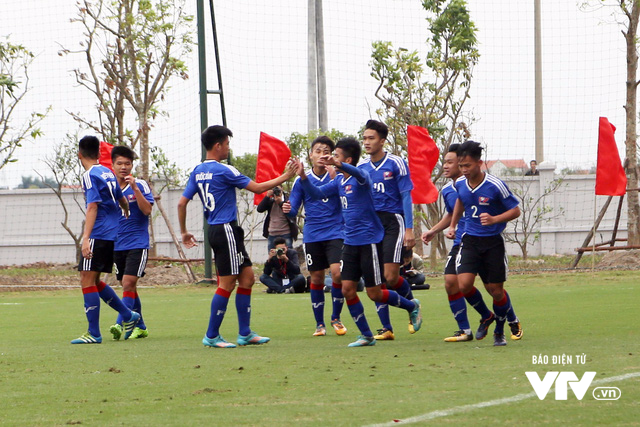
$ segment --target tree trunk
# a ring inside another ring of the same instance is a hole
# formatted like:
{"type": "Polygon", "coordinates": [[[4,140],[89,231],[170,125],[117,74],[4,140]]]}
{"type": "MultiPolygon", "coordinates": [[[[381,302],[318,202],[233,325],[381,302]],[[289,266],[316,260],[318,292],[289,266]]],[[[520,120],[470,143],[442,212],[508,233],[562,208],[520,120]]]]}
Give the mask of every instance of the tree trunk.
{"type": "MultiPolygon", "coordinates": [[[[636,106],[637,94],[637,71],[638,61],[637,42],[636,38],[640,12],[640,2],[634,0],[629,18],[629,23],[628,30],[625,34],[627,54],[626,105],[625,103],[626,117],[626,138],[625,142],[627,163],[628,188],[638,188],[638,176],[637,149],[636,145],[637,139],[636,129],[637,125],[637,110],[636,106]]],[[[640,245],[640,210],[638,192],[632,191],[628,193],[627,201],[628,213],[628,245],[640,245]]]]}

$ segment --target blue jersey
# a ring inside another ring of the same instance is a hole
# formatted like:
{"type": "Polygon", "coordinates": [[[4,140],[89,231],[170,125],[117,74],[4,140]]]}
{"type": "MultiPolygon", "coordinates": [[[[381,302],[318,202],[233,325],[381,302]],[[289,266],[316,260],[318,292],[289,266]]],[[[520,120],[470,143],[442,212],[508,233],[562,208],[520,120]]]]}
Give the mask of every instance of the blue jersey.
{"type": "Polygon", "coordinates": [[[237,220],[236,188],[244,189],[249,184],[250,179],[242,174],[236,169],[229,165],[222,164],[214,160],[206,160],[195,168],[191,173],[186,187],[183,193],[184,198],[192,199],[197,192],[202,202],[205,216],[209,225],[230,223],[237,220]]]}
{"type": "MultiPolygon", "coordinates": [[[[120,220],[117,239],[114,248],[115,251],[120,251],[136,249],[149,249],[149,216],[144,214],[139,208],[133,188],[129,184],[121,191],[129,203],[130,214],[128,219],[122,216],[120,220]]],[[[153,205],[154,201],[153,195],[149,186],[144,180],[136,179],[136,184],[144,197],[147,200],[153,205]]]]}
{"type": "Polygon", "coordinates": [[[328,198],[338,195],[341,201],[345,229],[344,234],[344,244],[355,246],[380,243],[384,236],[384,230],[382,224],[375,211],[373,198],[372,183],[371,179],[366,172],[345,164],[344,171],[351,167],[356,173],[361,174],[359,181],[355,176],[337,178],[324,185],[317,187],[310,183],[308,179],[301,181],[306,191],[314,197],[319,198],[328,198]]]}
{"type": "MultiPolygon", "coordinates": [[[[452,214],[457,200],[458,199],[458,195],[455,189],[453,181],[449,181],[441,190],[442,195],[447,213],[452,214]]],[[[456,233],[455,238],[453,244],[455,246],[460,244],[461,238],[465,230],[465,225],[466,219],[464,213],[460,219],[457,225],[456,233]]]]}
{"type": "MultiPolygon", "coordinates": [[[[305,219],[303,231],[303,242],[307,243],[331,240],[336,239],[344,239],[344,224],[342,216],[342,211],[340,199],[337,194],[331,197],[320,199],[315,199],[304,190],[299,178],[297,178],[294,183],[290,194],[289,201],[291,205],[291,212],[287,215],[291,217],[296,216],[302,204],[304,204],[305,214],[305,219]]],[[[332,181],[327,172],[321,176],[317,176],[312,170],[307,171],[308,180],[314,185],[318,187],[332,181]]],[[[344,177],[340,174],[335,179],[340,180],[344,177]]]]}
{"type": "Polygon", "coordinates": [[[480,223],[480,214],[487,213],[492,216],[496,216],[516,207],[519,205],[517,198],[513,195],[505,183],[495,176],[485,173],[485,178],[476,188],[471,189],[466,178],[461,176],[456,182],[455,187],[459,198],[463,204],[466,220],[466,226],[465,233],[474,236],[492,236],[501,234],[506,227],[506,223],[501,223],[485,226],[480,223]]]}
{"type": "Polygon", "coordinates": [[[376,211],[402,214],[404,213],[401,193],[412,190],[413,186],[406,161],[400,157],[386,152],[380,164],[376,167],[370,160],[358,166],[369,174],[373,183],[373,194],[376,211]]]}
{"type": "Polygon", "coordinates": [[[119,205],[118,201],[122,196],[122,192],[115,176],[111,170],[101,165],[93,165],[90,169],[85,172],[82,177],[82,184],[87,206],[91,203],[97,203],[98,209],[96,220],[90,235],[90,239],[97,239],[111,241],[115,241],[117,237],[119,221],[122,215],[122,211],[119,205]]]}

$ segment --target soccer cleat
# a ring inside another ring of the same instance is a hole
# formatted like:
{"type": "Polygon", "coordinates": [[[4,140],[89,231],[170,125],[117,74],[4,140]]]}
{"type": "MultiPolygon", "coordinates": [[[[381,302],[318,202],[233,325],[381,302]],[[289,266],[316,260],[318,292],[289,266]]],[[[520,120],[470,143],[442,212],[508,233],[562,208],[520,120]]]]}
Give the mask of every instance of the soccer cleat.
{"type": "Polygon", "coordinates": [[[138,327],[135,327],[130,337],[132,339],[137,339],[144,338],[148,337],[148,330],[146,329],[142,329],[138,327]]]}
{"type": "Polygon", "coordinates": [[[322,325],[321,325],[317,327],[315,333],[314,331],[313,336],[325,336],[326,334],[326,328],[322,325]]]}
{"type": "Polygon", "coordinates": [[[519,320],[514,321],[516,322],[511,322],[510,321],[509,326],[511,330],[511,339],[514,340],[519,340],[522,338],[523,334],[523,330],[519,320]]]}
{"type": "Polygon", "coordinates": [[[459,331],[454,332],[453,336],[448,337],[443,340],[446,342],[460,342],[471,341],[473,340],[473,336],[472,332],[466,333],[462,330],[457,330],[459,331]]]}
{"type": "Polygon", "coordinates": [[[132,311],[131,319],[127,322],[123,322],[124,332],[125,332],[124,336],[124,340],[128,340],[141,317],[140,314],[136,313],[137,312],[132,311]]]}
{"type": "Polygon", "coordinates": [[[202,342],[205,347],[224,348],[236,348],[236,345],[232,343],[227,342],[223,337],[219,335],[216,337],[211,339],[209,338],[205,335],[205,336],[202,341],[202,342]]]}
{"type": "Polygon", "coordinates": [[[113,336],[113,340],[120,340],[121,337],[123,332],[123,328],[121,324],[115,324],[110,327],[110,332],[113,336]]]}
{"type": "Polygon", "coordinates": [[[506,346],[507,344],[507,342],[504,334],[500,334],[494,333],[494,346],[506,346]]]}
{"type": "Polygon", "coordinates": [[[372,337],[364,336],[361,335],[357,337],[356,341],[353,342],[349,344],[348,343],[348,347],[354,347],[371,346],[375,345],[376,341],[376,337],[372,337]]]}
{"type": "Polygon", "coordinates": [[[413,334],[414,333],[420,330],[423,321],[421,311],[421,307],[419,299],[413,299],[413,301],[416,305],[416,307],[410,314],[410,323],[409,332],[413,334]]]}
{"type": "Polygon", "coordinates": [[[259,336],[256,332],[251,331],[251,333],[246,336],[238,335],[237,344],[241,346],[263,344],[269,342],[271,338],[259,336]]]}
{"type": "Polygon", "coordinates": [[[494,322],[495,318],[495,316],[492,312],[489,318],[480,320],[480,324],[477,331],[476,336],[476,340],[480,340],[484,339],[487,334],[490,325],[494,322]]]}
{"type": "Polygon", "coordinates": [[[344,335],[347,333],[347,329],[342,322],[338,319],[335,319],[331,321],[331,325],[334,329],[337,335],[344,335]]]}
{"type": "Polygon", "coordinates": [[[70,342],[72,344],[100,344],[102,341],[102,337],[95,337],[88,332],[75,339],[70,342]]]}
{"type": "Polygon", "coordinates": [[[382,328],[377,330],[378,334],[374,336],[375,341],[376,340],[394,340],[395,338],[393,331],[390,330],[386,328],[382,328]]]}

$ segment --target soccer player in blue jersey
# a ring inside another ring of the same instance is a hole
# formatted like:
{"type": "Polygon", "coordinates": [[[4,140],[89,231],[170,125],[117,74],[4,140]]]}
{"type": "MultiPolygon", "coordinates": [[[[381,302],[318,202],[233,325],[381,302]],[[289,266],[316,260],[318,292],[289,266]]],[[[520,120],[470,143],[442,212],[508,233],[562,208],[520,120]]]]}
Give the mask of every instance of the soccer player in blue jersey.
{"type": "Polygon", "coordinates": [[[371,300],[399,307],[409,311],[413,329],[418,332],[422,323],[422,318],[419,301],[406,299],[394,291],[381,288],[384,281],[381,259],[384,230],[379,218],[375,211],[373,197],[373,183],[367,172],[356,167],[361,151],[358,141],[352,138],[343,138],[336,144],[335,157],[325,155],[320,158],[320,164],[335,166],[343,175],[319,187],[312,185],[301,165],[298,169],[301,184],[307,193],[317,199],[321,199],[339,195],[342,206],[342,211],[345,227],[341,274],[343,294],[351,315],[362,334],[348,347],[357,347],[374,345],[376,341],[366,319],[363,306],[357,295],[357,283],[363,276],[367,294],[371,300]]]}
{"type": "MultiPolygon", "coordinates": [[[[289,199],[283,206],[283,212],[294,219],[304,203],[305,219],[303,234],[303,242],[307,267],[311,277],[310,292],[312,308],[316,322],[316,330],[312,335],[317,336],[326,336],[326,325],[324,319],[324,307],[325,303],[324,286],[325,270],[329,267],[332,279],[331,295],[333,304],[332,306],[331,325],[338,335],[345,335],[347,330],[340,319],[341,312],[344,304],[340,274],[340,260],[344,236],[341,205],[338,195],[322,199],[315,199],[306,193],[299,178],[294,182],[289,199]]],[[[331,181],[330,172],[319,161],[322,156],[330,156],[335,148],[334,142],[328,136],[320,136],[311,143],[310,156],[312,167],[306,174],[310,182],[316,186],[321,186],[331,181]]],[[[336,179],[341,179],[343,175],[339,175],[336,179]]]]}
{"type": "MultiPolygon", "coordinates": [[[[452,248],[449,253],[445,267],[445,289],[447,293],[450,307],[459,328],[453,335],[444,339],[445,342],[456,342],[473,341],[473,336],[468,319],[465,298],[481,314],[481,334],[494,319],[493,314],[487,307],[483,300],[481,293],[473,286],[470,292],[465,295],[461,292],[458,282],[456,268],[456,257],[459,251],[461,238],[465,229],[465,216],[463,215],[459,220],[452,248]]],[[[444,157],[443,166],[444,177],[452,179],[441,190],[446,212],[442,219],[429,230],[423,233],[422,240],[428,244],[436,234],[445,230],[450,226],[452,214],[458,197],[454,184],[461,174],[458,164],[457,151],[461,144],[451,144],[444,157]]]]}
{"type": "Polygon", "coordinates": [[[237,346],[226,341],[220,334],[219,328],[224,318],[231,293],[238,283],[235,303],[238,315],[239,331],[237,342],[239,346],[267,343],[271,338],[261,336],[250,330],[251,292],[255,279],[250,259],[244,245],[244,231],[237,223],[236,188],[244,188],[255,193],[262,193],[286,181],[294,175],[296,169],[293,163],[289,163],[283,176],[258,184],[231,166],[219,162],[229,157],[229,140],[233,135],[230,129],[216,124],[204,130],[200,139],[206,151],[206,160],[197,166],[190,175],[188,183],[178,204],[178,214],[183,243],[188,249],[197,245],[194,235],[188,232],[186,225],[187,206],[194,195],[198,194],[202,202],[206,219],[209,225],[208,236],[209,242],[214,253],[215,263],[219,279],[218,287],[212,299],[209,326],[202,342],[206,346],[217,348],[232,348],[237,346]]]}
{"type": "MultiPolygon", "coordinates": [[[[514,311],[508,293],[503,289],[507,276],[507,260],[504,241],[501,233],[506,227],[506,222],[517,218],[520,214],[519,203],[504,182],[492,175],[482,171],[482,147],[478,142],[468,141],[461,145],[458,151],[459,167],[463,175],[456,181],[455,186],[458,196],[447,235],[450,239],[455,236],[455,228],[464,212],[466,221],[456,265],[459,285],[464,294],[471,293],[476,275],[480,275],[486,289],[493,299],[493,309],[495,314],[496,326],[494,332],[494,346],[505,346],[504,323],[508,321],[511,331],[511,339],[517,340],[521,339],[523,332],[521,325],[514,311]]],[[[476,334],[477,339],[483,339],[494,316],[486,322],[482,323],[476,334]]]]}
{"type": "MultiPolygon", "coordinates": [[[[410,283],[400,275],[400,267],[403,263],[402,253],[403,247],[410,249],[415,245],[415,239],[413,233],[413,207],[411,199],[411,191],[413,187],[406,161],[398,156],[385,152],[384,147],[388,133],[388,128],[384,123],[374,120],[368,120],[363,133],[363,148],[369,156],[369,160],[358,166],[369,174],[373,183],[375,210],[384,228],[383,252],[384,272],[387,287],[394,290],[404,297],[413,299],[410,283]]],[[[394,340],[394,334],[390,319],[388,304],[377,302],[376,307],[382,326],[375,337],[379,340],[394,340]]],[[[409,321],[409,332],[414,334],[412,323],[409,321]]]]}
{"type": "Polygon", "coordinates": [[[102,299],[125,319],[124,324],[125,340],[129,338],[140,319],[140,315],[132,311],[123,304],[111,287],[100,281],[101,272],[112,273],[114,242],[117,236],[119,222],[124,212],[126,218],[129,214],[129,206],[112,171],[98,164],[100,141],[94,136],[85,136],[79,142],[78,156],[86,172],[82,175],[82,185],[86,200],[86,215],[82,241],[82,255],[78,268],[80,272],[86,317],[89,323],[88,332],[71,341],[72,344],[98,344],[103,342],[99,327],[100,299],[102,299]]]}
{"type": "MultiPolygon", "coordinates": [[[[112,164],[120,187],[129,204],[130,212],[129,218],[121,217],[114,249],[114,259],[116,267],[116,277],[121,282],[123,289],[123,303],[130,309],[138,313],[141,317],[130,338],[144,338],[148,337],[148,331],[142,315],[141,302],[137,290],[137,283],[139,278],[144,276],[149,247],[149,219],[154,201],[152,192],[147,182],[141,179],[136,179],[131,175],[135,154],[128,146],[115,146],[111,153],[112,164]]],[[[118,316],[115,324],[110,329],[114,340],[119,340],[123,333],[122,317],[118,316]]]]}

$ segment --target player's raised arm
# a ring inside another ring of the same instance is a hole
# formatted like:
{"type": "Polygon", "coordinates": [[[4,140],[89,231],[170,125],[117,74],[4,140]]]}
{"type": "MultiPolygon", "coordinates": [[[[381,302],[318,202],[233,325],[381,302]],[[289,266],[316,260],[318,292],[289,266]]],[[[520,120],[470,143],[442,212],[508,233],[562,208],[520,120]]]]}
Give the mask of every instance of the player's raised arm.
{"type": "Polygon", "coordinates": [[[252,180],[249,183],[245,188],[250,191],[254,193],[259,194],[263,193],[268,190],[281,184],[288,180],[296,174],[297,166],[297,159],[290,159],[282,175],[273,179],[264,182],[258,183],[252,180]]]}

